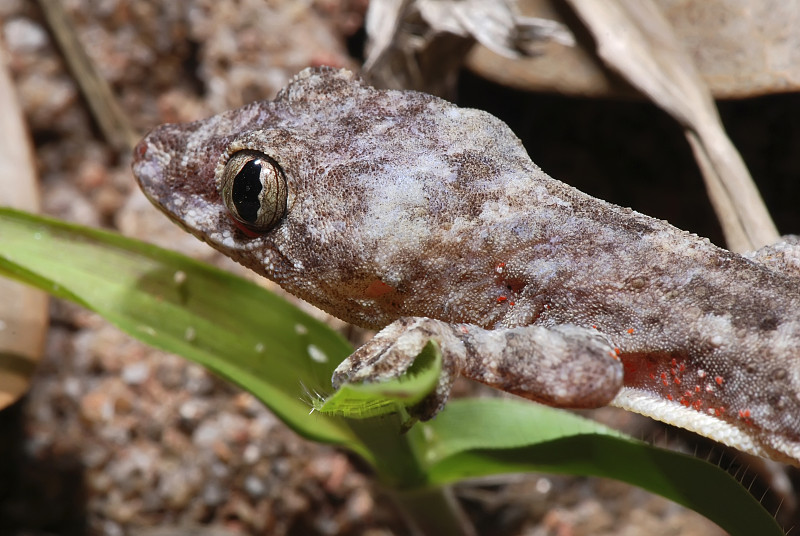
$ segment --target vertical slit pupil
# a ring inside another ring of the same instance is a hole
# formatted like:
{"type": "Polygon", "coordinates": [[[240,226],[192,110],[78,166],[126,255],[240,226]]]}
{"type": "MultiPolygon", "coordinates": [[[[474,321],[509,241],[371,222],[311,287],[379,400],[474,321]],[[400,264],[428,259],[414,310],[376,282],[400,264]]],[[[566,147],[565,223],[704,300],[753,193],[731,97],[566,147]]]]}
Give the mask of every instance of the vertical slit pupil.
{"type": "Polygon", "coordinates": [[[262,166],[260,160],[255,159],[246,163],[237,174],[234,179],[232,193],[232,200],[241,219],[252,224],[256,222],[260,206],[259,195],[262,190],[262,186],[260,178],[262,166]]]}

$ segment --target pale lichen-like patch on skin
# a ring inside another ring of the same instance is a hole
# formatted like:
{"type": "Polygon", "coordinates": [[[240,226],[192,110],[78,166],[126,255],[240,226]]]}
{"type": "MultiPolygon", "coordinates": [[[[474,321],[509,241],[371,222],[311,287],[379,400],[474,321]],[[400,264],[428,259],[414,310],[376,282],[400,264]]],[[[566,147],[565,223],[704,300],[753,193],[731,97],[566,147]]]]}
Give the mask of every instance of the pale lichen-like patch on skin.
{"type": "Polygon", "coordinates": [[[258,102],[199,122],[157,127],[135,150],[134,172],[147,196],[174,221],[235,260],[276,281],[287,290],[349,322],[383,330],[339,367],[338,380],[387,378],[402,373],[426,339],[435,338],[442,346],[444,371],[436,393],[418,409],[423,418],[433,415],[445,402],[453,376],[460,374],[547,403],[585,407],[603,405],[616,397],[617,404],[690,429],[748,451],[797,464],[800,458],[800,247],[792,240],[752,254],[749,260],[663,222],[593,198],[548,177],[530,159],[517,138],[501,121],[481,111],[463,109],[421,93],[374,90],[347,71],[304,70],[272,101],[258,102]],[[287,178],[287,212],[274,228],[256,237],[244,235],[233,223],[220,196],[218,182],[228,157],[243,148],[263,152],[279,164],[287,178]]]}

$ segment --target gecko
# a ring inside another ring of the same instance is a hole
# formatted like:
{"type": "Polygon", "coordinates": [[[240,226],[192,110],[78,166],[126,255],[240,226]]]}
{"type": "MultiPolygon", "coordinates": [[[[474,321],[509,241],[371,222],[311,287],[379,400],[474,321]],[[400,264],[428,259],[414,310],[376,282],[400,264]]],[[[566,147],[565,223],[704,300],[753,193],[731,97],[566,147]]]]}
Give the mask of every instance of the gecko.
{"type": "Polygon", "coordinates": [[[401,376],[428,341],[436,341],[442,353],[442,372],[435,390],[411,411],[422,420],[443,409],[455,377],[462,376],[535,401],[561,408],[593,408],[610,404],[682,427],[752,454],[800,466],[800,248],[787,241],[743,257],[660,220],[596,199],[548,176],[531,159],[508,125],[484,111],[462,108],[431,95],[410,91],[374,89],[348,70],[315,68],[302,71],[271,101],[261,101],[196,122],[156,126],[134,149],[133,171],[145,195],[174,222],[234,260],[272,280],[291,293],[348,322],[380,331],[336,368],[332,383],[378,381],[401,376]]]}

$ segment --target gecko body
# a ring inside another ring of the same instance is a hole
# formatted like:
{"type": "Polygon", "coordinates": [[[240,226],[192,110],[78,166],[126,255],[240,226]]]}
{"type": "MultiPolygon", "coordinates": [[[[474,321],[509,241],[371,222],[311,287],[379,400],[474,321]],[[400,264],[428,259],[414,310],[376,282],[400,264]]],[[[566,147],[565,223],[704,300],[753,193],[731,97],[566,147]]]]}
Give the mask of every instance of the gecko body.
{"type": "Polygon", "coordinates": [[[382,331],[338,367],[333,381],[377,381],[403,373],[428,339],[437,340],[443,352],[443,373],[436,391],[415,410],[424,418],[434,415],[445,403],[454,377],[460,375],[560,408],[595,407],[610,403],[684,427],[743,450],[794,464],[800,463],[800,283],[797,249],[787,244],[746,259],[660,221],[591,197],[547,176],[532,161],[507,125],[485,112],[459,108],[433,96],[415,92],[375,90],[347,71],[324,69],[302,71],[273,101],[259,102],[190,124],[158,126],[135,149],[134,171],[144,192],[162,211],[194,235],[298,296],[344,320],[382,331]]]}

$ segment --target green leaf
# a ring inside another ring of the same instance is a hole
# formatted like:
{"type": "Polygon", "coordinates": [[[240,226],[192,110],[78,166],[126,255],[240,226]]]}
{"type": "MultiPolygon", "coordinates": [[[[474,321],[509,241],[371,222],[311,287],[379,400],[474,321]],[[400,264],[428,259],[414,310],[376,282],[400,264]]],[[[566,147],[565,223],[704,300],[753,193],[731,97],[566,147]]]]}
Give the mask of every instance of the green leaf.
{"type": "Polygon", "coordinates": [[[352,351],[346,341],[328,327],[258,285],[172,252],[114,234],[38,217],[7,209],[0,209],[0,272],[41,288],[56,296],[72,300],[98,313],[125,331],[151,345],[183,356],[203,365],[257,396],[299,434],[314,440],[345,445],[363,452],[363,446],[343,420],[317,413],[308,416],[313,407],[308,392],[328,394],[332,391],[330,380],[333,368],[352,351]]]}
{"type": "Polygon", "coordinates": [[[426,442],[425,448],[416,447],[425,453],[425,471],[431,485],[442,486],[465,479],[504,473],[541,472],[606,477],[630,483],[686,506],[702,514],[733,535],[784,535],[774,518],[730,475],[718,467],[701,459],[659,448],[635,440],[597,423],[567,412],[519,400],[481,399],[477,400],[453,400],[434,421],[421,425],[428,428],[421,436],[426,442]]]}

